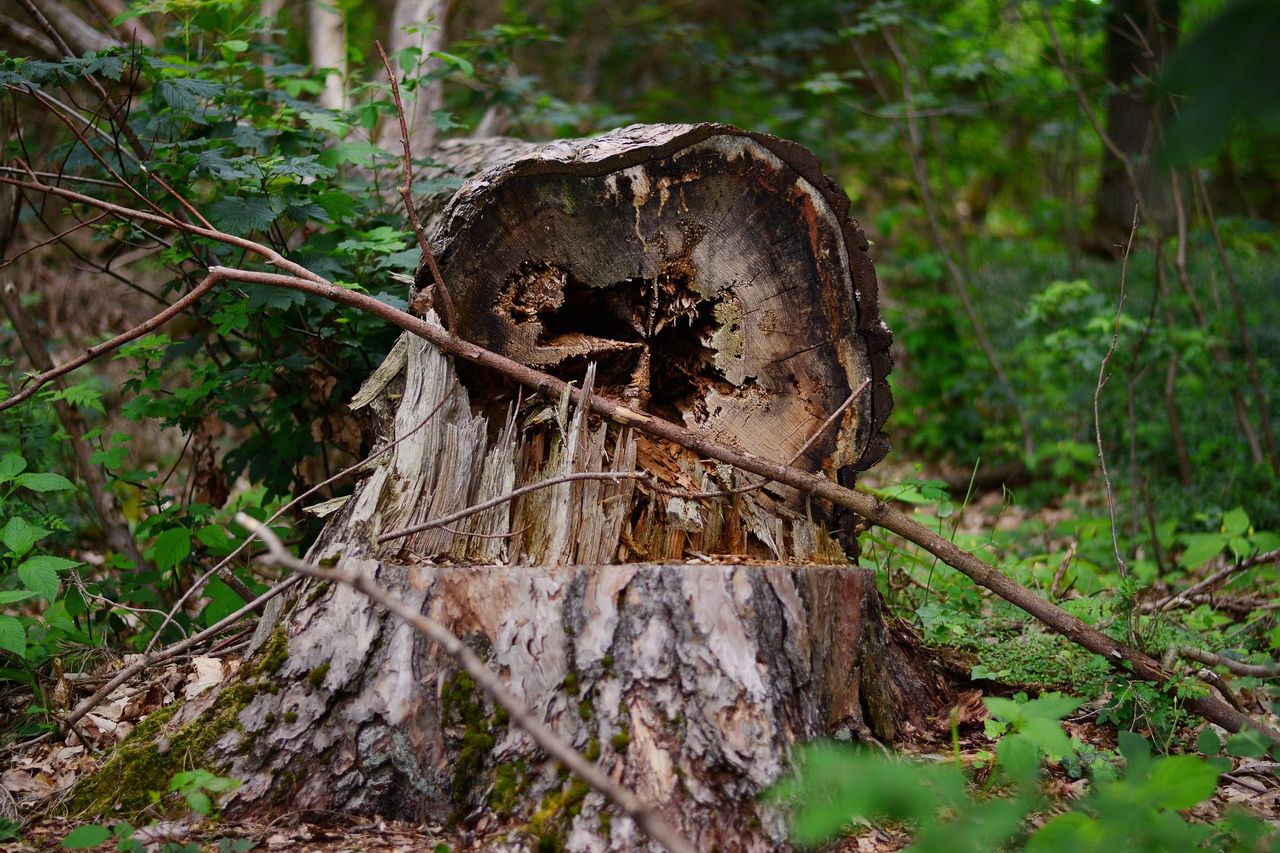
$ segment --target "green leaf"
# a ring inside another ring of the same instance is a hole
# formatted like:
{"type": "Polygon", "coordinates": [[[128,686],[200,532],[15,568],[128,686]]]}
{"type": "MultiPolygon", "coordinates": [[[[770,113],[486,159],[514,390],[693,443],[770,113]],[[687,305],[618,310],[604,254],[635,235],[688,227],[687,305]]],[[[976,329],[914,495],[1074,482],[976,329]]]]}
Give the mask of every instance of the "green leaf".
{"type": "Polygon", "coordinates": [[[1182,537],[1186,547],[1181,557],[1181,562],[1184,567],[1190,569],[1198,567],[1209,560],[1219,555],[1227,544],[1229,538],[1219,533],[1190,533],[1182,537]]]}
{"type": "Polygon", "coordinates": [[[1055,817],[1047,822],[1029,838],[1025,850],[1029,853],[1058,853],[1075,850],[1097,850],[1105,838],[1105,831],[1099,821],[1081,812],[1070,812],[1055,817]]]}
{"type": "Polygon", "coordinates": [[[441,51],[432,51],[428,54],[457,69],[464,75],[468,77],[474,77],[474,67],[471,62],[462,57],[458,56],[454,54],[441,51]]]}
{"type": "Polygon", "coordinates": [[[999,697],[984,697],[983,702],[991,714],[1001,720],[1012,723],[1018,723],[1024,719],[1023,706],[1015,701],[999,697]]]}
{"type": "Polygon", "coordinates": [[[1239,506],[1224,513],[1222,526],[1223,532],[1231,536],[1236,536],[1246,534],[1251,523],[1249,517],[1243,508],[1239,506]]]}
{"type": "Polygon", "coordinates": [[[1120,753],[1126,760],[1126,776],[1130,778],[1142,778],[1146,773],[1151,761],[1151,749],[1150,744],[1143,736],[1127,731],[1119,731],[1117,735],[1117,742],[1120,753]]]}
{"type": "Polygon", "coordinates": [[[94,824],[87,824],[76,828],[62,839],[61,846],[67,849],[90,849],[111,840],[112,834],[107,827],[94,824]]]}
{"type": "Polygon", "coordinates": [[[224,59],[229,62],[238,54],[245,52],[249,49],[250,45],[247,41],[240,39],[232,39],[222,42],[219,46],[220,51],[224,59]]]}
{"type": "Polygon", "coordinates": [[[234,591],[219,579],[215,577],[208,582],[204,594],[209,598],[209,602],[199,616],[206,626],[211,626],[221,619],[243,607],[246,602],[234,591]]]}
{"type": "Polygon", "coordinates": [[[1196,747],[1197,751],[1206,756],[1214,756],[1218,755],[1222,748],[1222,743],[1217,733],[1207,726],[1197,736],[1196,747]]]}
{"type": "Polygon", "coordinates": [[[151,547],[147,549],[145,556],[155,564],[157,569],[164,571],[174,567],[191,553],[191,531],[185,527],[177,527],[166,530],[159,535],[151,547]]]}
{"type": "Polygon", "coordinates": [[[1159,759],[1154,763],[1149,777],[1142,787],[1142,791],[1158,808],[1175,809],[1190,808],[1212,796],[1217,787],[1218,773],[1203,760],[1192,755],[1179,755],[1159,759]]]}
{"type": "Polygon", "coordinates": [[[1038,718],[1057,721],[1076,711],[1080,706],[1084,704],[1084,700],[1067,696],[1054,692],[1042,693],[1037,699],[1025,703],[1022,710],[1024,716],[1030,718],[1038,718]]]}
{"type": "Polygon", "coordinates": [[[1042,752],[1033,736],[1025,734],[1010,734],[1002,738],[996,745],[996,754],[1000,767],[1009,778],[1022,785],[1032,785],[1038,775],[1042,752]]]}
{"type": "Polygon", "coordinates": [[[18,476],[26,467],[26,462],[22,456],[14,453],[7,453],[0,457],[0,483],[7,482],[18,476]]]}
{"type": "Polygon", "coordinates": [[[1261,733],[1251,730],[1244,730],[1229,737],[1226,744],[1226,750],[1229,755],[1246,758],[1260,758],[1265,755],[1271,744],[1261,733]]]}
{"type": "Polygon", "coordinates": [[[12,603],[30,598],[36,594],[27,588],[26,590],[10,590],[0,591],[0,605],[12,603]]]}
{"type": "Polygon", "coordinates": [[[49,535],[51,531],[29,523],[20,517],[15,516],[9,519],[4,528],[0,530],[0,540],[14,556],[22,556],[37,542],[45,536],[49,535]]]}
{"type": "Polygon", "coordinates": [[[1018,728],[1019,732],[1032,739],[1045,754],[1052,759],[1057,760],[1071,754],[1071,744],[1060,723],[1055,719],[1041,718],[1026,719],[1018,728]]]}
{"type": "Polygon", "coordinates": [[[235,548],[237,544],[227,533],[224,527],[220,525],[208,525],[196,531],[195,536],[197,540],[208,548],[211,554],[221,557],[231,553],[235,548]]]}
{"type": "Polygon", "coordinates": [[[56,473],[38,472],[20,474],[15,480],[19,487],[42,493],[47,492],[74,490],[74,484],[66,478],[56,473]]]}
{"type": "Polygon", "coordinates": [[[25,659],[26,655],[26,642],[25,631],[21,623],[16,617],[0,615],[0,649],[11,652],[16,655],[25,659]]]}
{"type": "Polygon", "coordinates": [[[276,218],[269,199],[265,197],[255,197],[223,196],[207,206],[206,212],[211,221],[223,229],[235,235],[243,235],[253,231],[267,229],[276,218]]]}
{"type": "Polygon", "coordinates": [[[76,561],[49,555],[39,555],[26,560],[17,568],[17,573],[23,584],[30,590],[37,592],[51,601],[56,598],[59,588],[58,573],[81,564],[76,561]]]}
{"type": "Polygon", "coordinates": [[[193,790],[185,793],[185,798],[188,805],[192,810],[201,815],[207,816],[213,811],[213,805],[211,800],[207,794],[199,790],[193,790]]]}
{"type": "Polygon", "coordinates": [[[206,80],[191,78],[172,78],[159,81],[155,87],[155,92],[164,103],[175,109],[187,111],[197,107],[197,99],[215,97],[223,91],[223,85],[206,80]]]}

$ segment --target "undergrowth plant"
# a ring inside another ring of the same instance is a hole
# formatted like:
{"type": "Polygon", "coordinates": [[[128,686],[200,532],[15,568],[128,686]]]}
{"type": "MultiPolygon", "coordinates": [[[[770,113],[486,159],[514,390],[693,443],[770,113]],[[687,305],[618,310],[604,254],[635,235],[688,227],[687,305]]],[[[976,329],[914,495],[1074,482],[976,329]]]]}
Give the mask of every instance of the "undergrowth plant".
{"type": "Polygon", "coordinates": [[[1212,796],[1225,763],[1213,745],[1208,760],[1194,755],[1154,755],[1146,739],[1126,732],[1120,733],[1118,754],[1103,753],[1067,735],[1059,721],[1082,705],[1082,700],[1048,692],[1033,700],[984,699],[990,713],[985,732],[996,741],[992,761],[973,775],[958,761],[923,761],[840,744],[812,744],[801,751],[795,773],[772,788],[768,799],[790,809],[792,839],[804,846],[818,846],[847,833],[856,834],[869,824],[904,830],[912,836],[912,851],[944,853],[1017,849],[1040,851],[1191,850],[1209,843],[1217,850],[1266,850],[1277,841],[1275,829],[1244,811],[1230,811],[1215,823],[1192,822],[1179,814],[1212,796]],[[1087,793],[1080,799],[1060,804],[1052,802],[1042,790],[1042,766],[1056,765],[1088,781],[1087,793]]]}

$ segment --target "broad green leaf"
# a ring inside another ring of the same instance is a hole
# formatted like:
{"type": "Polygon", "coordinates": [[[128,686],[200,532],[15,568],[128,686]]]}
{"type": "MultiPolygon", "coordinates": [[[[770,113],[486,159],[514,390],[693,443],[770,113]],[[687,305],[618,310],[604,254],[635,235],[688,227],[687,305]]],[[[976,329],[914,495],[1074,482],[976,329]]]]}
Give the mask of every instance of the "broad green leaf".
{"type": "Polygon", "coordinates": [[[1071,753],[1071,743],[1057,719],[1039,718],[1033,718],[1024,721],[1019,727],[1019,731],[1032,739],[1041,750],[1049,757],[1056,760],[1063,758],[1071,753]]]}
{"type": "Polygon", "coordinates": [[[1226,745],[1226,750],[1229,755],[1247,758],[1260,758],[1266,754],[1271,744],[1261,733],[1249,729],[1229,736],[1226,745]]]}
{"type": "Polygon", "coordinates": [[[204,591],[209,600],[200,615],[201,619],[206,626],[210,626],[244,606],[245,601],[227,585],[216,577],[210,580],[204,591]]]}
{"type": "Polygon", "coordinates": [[[1228,538],[1220,533],[1190,533],[1182,537],[1186,547],[1181,557],[1181,564],[1188,569],[1196,568],[1210,559],[1219,555],[1227,544],[1228,538]]]}
{"type": "Polygon", "coordinates": [[[1027,734],[1010,734],[1000,739],[996,746],[996,755],[1002,770],[1009,778],[1022,785],[1031,785],[1037,777],[1043,753],[1034,738],[1027,734]]]}
{"type": "Polygon", "coordinates": [[[1126,778],[1139,779],[1145,776],[1151,762],[1151,747],[1149,742],[1139,734],[1127,731],[1119,731],[1117,735],[1117,742],[1120,753],[1126,760],[1126,778]]]}
{"type": "Polygon", "coordinates": [[[1142,787],[1142,791],[1158,808],[1173,809],[1186,809],[1194,806],[1213,795],[1217,787],[1218,773],[1203,760],[1192,755],[1179,755],[1159,759],[1154,763],[1149,777],[1142,787]]]}
{"type": "Polygon", "coordinates": [[[982,701],[993,716],[1010,723],[1018,723],[1024,719],[1023,706],[1015,701],[999,697],[984,697],[982,701]]]}
{"type": "Polygon", "coordinates": [[[25,632],[21,622],[16,617],[0,615],[0,649],[10,652],[22,658],[26,658],[26,643],[25,632]]]}
{"type": "Polygon", "coordinates": [[[1083,704],[1084,700],[1054,692],[1043,694],[1039,697],[1024,704],[1022,712],[1025,717],[1053,720],[1060,720],[1075,711],[1083,704]]]}
{"type": "Polygon", "coordinates": [[[265,197],[243,197],[227,195],[218,199],[207,206],[206,212],[212,222],[227,231],[235,235],[243,235],[253,231],[265,230],[275,220],[276,215],[272,208],[270,199],[265,197]]]}
{"type": "Polygon", "coordinates": [[[1105,838],[1105,830],[1099,821],[1081,812],[1070,812],[1055,817],[1047,822],[1028,839],[1025,849],[1029,853],[1061,853],[1065,851],[1095,850],[1105,838]]]}
{"type": "Polygon", "coordinates": [[[179,110],[193,110],[197,105],[198,99],[215,97],[223,91],[223,85],[210,81],[193,78],[171,78],[159,81],[155,87],[156,94],[169,106],[179,110]]]}
{"type": "Polygon", "coordinates": [[[231,39],[222,42],[219,46],[221,52],[224,58],[228,61],[236,55],[247,51],[250,47],[249,42],[241,39],[231,39]]]}
{"type": "Polygon", "coordinates": [[[1222,743],[1217,733],[1211,728],[1206,726],[1197,737],[1196,746],[1197,751],[1205,755],[1210,757],[1218,755],[1222,748],[1222,743]]]}
{"type": "Polygon", "coordinates": [[[41,527],[31,524],[20,517],[15,516],[9,519],[4,528],[0,530],[0,541],[16,556],[22,556],[37,542],[51,532],[41,527]]]}
{"type": "Polygon", "coordinates": [[[196,531],[195,536],[197,540],[207,547],[214,556],[224,556],[230,553],[235,549],[237,542],[230,537],[222,525],[208,525],[196,531]]]}
{"type": "Polygon", "coordinates": [[[1237,507],[1224,513],[1223,520],[1223,532],[1231,536],[1243,535],[1247,532],[1250,525],[1250,520],[1248,515],[1242,507],[1237,507]]]}
{"type": "Polygon", "coordinates": [[[474,77],[474,67],[471,62],[462,57],[449,53],[441,51],[431,51],[429,55],[457,68],[462,74],[468,77],[474,77]]]}
{"type": "Polygon", "coordinates": [[[18,576],[26,587],[52,600],[57,597],[59,586],[58,573],[78,565],[77,561],[49,555],[39,555],[26,560],[17,569],[18,576]]]}
{"type": "Polygon", "coordinates": [[[21,456],[14,453],[7,453],[0,457],[0,483],[8,482],[20,474],[26,467],[26,460],[21,456]]]}
{"type": "Polygon", "coordinates": [[[111,832],[107,827],[94,824],[87,824],[76,828],[63,838],[61,844],[64,849],[90,849],[98,846],[108,841],[112,838],[111,832]]]}
{"type": "Polygon", "coordinates": [[[19,487],[42,493],[47,492],[64,491],[74,489],[74,484],[66,478],[56,473],[40,472],[20,474],[15,480],[19,487]]]}
{"type": "Polygon", "coordinates": [[[189,555],[191,551],[191,532],[185,527],[176,527],[163,532],[157,537],[155,542],[146,552],[146,557],[155,563],[157,569],[162,571],[167,570],[175,566],[189,555]]]}
{"type": "Polygon", "coordinates": [[[28,599],[35,595],[33,591],[27,589],[23,590],[10,590],[0,591],[0,605],[12,603],[28,599]]]}

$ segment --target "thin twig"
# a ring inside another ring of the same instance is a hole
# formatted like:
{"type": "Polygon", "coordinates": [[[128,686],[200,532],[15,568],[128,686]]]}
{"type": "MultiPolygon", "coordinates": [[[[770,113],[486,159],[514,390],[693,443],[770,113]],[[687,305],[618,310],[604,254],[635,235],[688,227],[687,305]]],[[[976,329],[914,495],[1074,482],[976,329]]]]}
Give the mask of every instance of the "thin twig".
{"type": "Polygon", "coordinates": [[[1223,655],[1191,647],[1180,646],[1176,648],[1176,656],[1212,666],[1222,666],[1234,674],[1249,677],[1272,678],[1280,675],[1280,664],[1273,663],[1267,664],[1252,664],[1227,657],[1223,655]]]}
{"type": "MultiPolygon", "coordinates": [[[[279,519],[282,515],[319,490],[359,470],[380,456],[390,451],[402,442],[419,431],[434,417],[449,397],[442,397],[421,422],[401,436],[357,462],[301,493],[272,514],[265,523],[270,524],[279,519]]],[[[251,539],[246,537],[236,548],[200,577],[196,579],[172,607],[146,648],[149,653],[159,639],[162,633],[180,609],[203,585],[216,572],[220,577],[232,561],[249,546],[251,539]]]]}
{"type": "Polygon", "coordinates": [[[431,529],[445,526],[467,517],[504,504],[524,495],[560,484],[583,480],[593,480],[616,481],[622,479],[647,480],[651,476],[646,472],[575,472],[547,479],[523,486],[484,502],[468,507],[446,516],[431,520],[406,528],[390,531],[379,536],[377,542],[381,544],[431,529]]]}
{"type": "Polygon", "coordinates": [[[319,568],[294,557],[268,528],[243,513],[237,515],[236,521],[259,537],[267,547],[270,561],[305,576],[350,586],[436,643],[460,665],[474,681],[508,713],[512,722],[528,734],[549,756],[562,764],[629,816],[644,833],[673,853],[693,853],[694,848],[671,828],[654,810],[567,744],[538,718],[503,684],[502,680],[447,628],[397,599],[367,576],[358,572],[319,568]]]}
{"type": "MultiPolygon", "coordinates": [[[[750,485],[717,491],[685,491],[669,488],[652,481],[648,482],[647,486],[650,490],[665,496],[691,500],[711,499],[737,496],[749,493],[762,488],[773,481],[767,479],[763,479],[750,485]]],[[[827,429],[865,390],[872,383],[868,377],[849,396],[810,436],[785,464],[793,466],[809,448],[827,429]]]]}
{"type": "Polygon", "coordinates": [[[0,268],[6,267],[28,254],[55,242],[59,242],[71,234],[83,228],[90,226],[107,217],[108,213],[103,212],[90,219],[78,222],[74,225],[18,252],[17,254],[0,258],[0,268]]]}
{"type": "Polygon", "coordinates": [[[160,327],[195,303],[224,277],[221,273],[212,271],[191,291],[164,310],[135,327],[105,342],[89,347],[79,356],[30,378],[27,385],[0,403],[0,412],[31,397],[47,384],[68,374],[101,356],[112,351],[160,327]]]}
{"type": "Polygon", "coordinates": [[[1225,567],[1184,591],[1142,608],[1143,612],[1162,612],[1184,603],[1193,597],[1216,586],[1228,577],[1255,567],[1280,561],[1280,548],[1271,551],[1260,553],[1225,567]]]}
{"type": "Polygon", "coordinates": [[[147,668],[182,654],[188,649],[216,635],[246,616],[261,609],[266,603],[292,586],[299,580],[300,576],[294,575],[283,580],[261,595],[208,628],[189,637],[152,655],[145,655],[139,660],[123,669],[93,694],[82,702],[62,720],[64,728],[75,725],[78,721],[116,688],[147,668]]]}
{"type": "MultiPolygon", "coordinates": [[[[1113,552],[1121,579],[1129,579],[1129,567],[1120,549],[1118,538],[1114,492],[1107,468],[1101,428],[1100,403],[1101,394],[1108,377],[1106,373],[1107,367],[1118,345],[1120,333],[1120,327],[1126,295],[1127,267],[1134,239],[1139,223],[1139,208],[1135,205],[1130,233],[1123,254],[1117,306],[1114,318],[1112,339],[1108,350],[1100,364],[1093,400],[1093,408],[1096,446],[1107,499],[1113,552]]],[[[1129,607],[1127,617],[1132,625],[1132,608],[1129,607]]]]}
{"type": "Polygon", "coordinates": [[[380,41],[374,41],[388,75],[401,131],[405,177],[404,184],[396,188],[402,199],[424,260],[433,277],[435,293],[439,295],[445,327],[452,331],[456,329],[454,307],[450,295],[447,290],[412,199],[412,158],[408,127],[398,85],[398,79],[380,41]]]}

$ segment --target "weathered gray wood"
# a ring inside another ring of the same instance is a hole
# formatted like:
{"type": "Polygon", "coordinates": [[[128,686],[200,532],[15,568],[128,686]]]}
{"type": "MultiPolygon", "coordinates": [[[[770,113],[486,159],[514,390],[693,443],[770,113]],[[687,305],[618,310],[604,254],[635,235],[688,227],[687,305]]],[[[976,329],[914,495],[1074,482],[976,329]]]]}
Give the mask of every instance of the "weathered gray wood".
{"type": "MultiPolygon", "coordinates": [[[[890,740],[941,724],[947,689],[904,629],[883,613],[872,571],[851,568],[820,509],[768,488],[708,498],[672,494],[633,480],[564,482],[440,527],[380,542],[387,532],[437,519],[535,482],[579,472],[645,472],[672,489],[730,491],[750,481],[557,399],[521,399],[484,376],[459,376],[454,362],[422,339],[403,337],[352,403],[370,410],[385,449],[331,519],[307,559],[358,568],[466,640],[557,733],[650,801],[701,850],[769,850],[783,847],[783,818],[757,798],[784,771],[791,746],[819,736],[890,740]]],[[[703,429],[750,451],[787,460],[865,380],[867,389],[802,458],[810,467],[844,475],[881,457],[889,339],[875,307],[875,282],[860,230],[847,217],[847,201],[802,149],[772,138],[712,125],[629,128],[604,137],[534,146],[507,140],[445,144],[442,155],[466,182],[448,204],[425,200],[463,336],[703,429]]],[[[644,850],[634,825],[547,762],[435,647],[346,588],[311,587],[290,612],[272,611],[258,632],[266,647],[248,661],[237,684],[182,708],[158,742],[201,745],[185,762],[207,764],[244,781],[227,810],[240,815],[302,809],[354,811],[447,824],[491,849],[644,850]]],[[[129,777],[123,764],[111,764],[95,791],[129,777]]]]}
{"type": "MultiPolygon", "coordinates": [[[[785,837],[781,814],[757,801],[761,791],[783,773],[793,744],[820,736],[890,736],[938,725],[941,692],[906,646],[887,633],[870,571],[834,567],[654,565],[512,567],[396,565],[348,556],[482,653],[516,693],[566,739],[652,803],[702,850],[777,850],[785,837]]],[[[626,818],[601,818],[602,799],[557,774],[520,731],[511,730],[439,650],[400,624],[383,618],[351,590],[340,589],[303,607],[289,621],[289,655],[274,677],[283,690],[258,693],[237,716],[244,730],[229,732],[217,745],[230,774],[245,781],[232,810],[240,814],[271,813],[281,808],[369,812],[412,820],[444,822],[475,832],[487,845],[505,841],[518,850],[549,840],[572,850],[646,849],[626,818]]]]}

